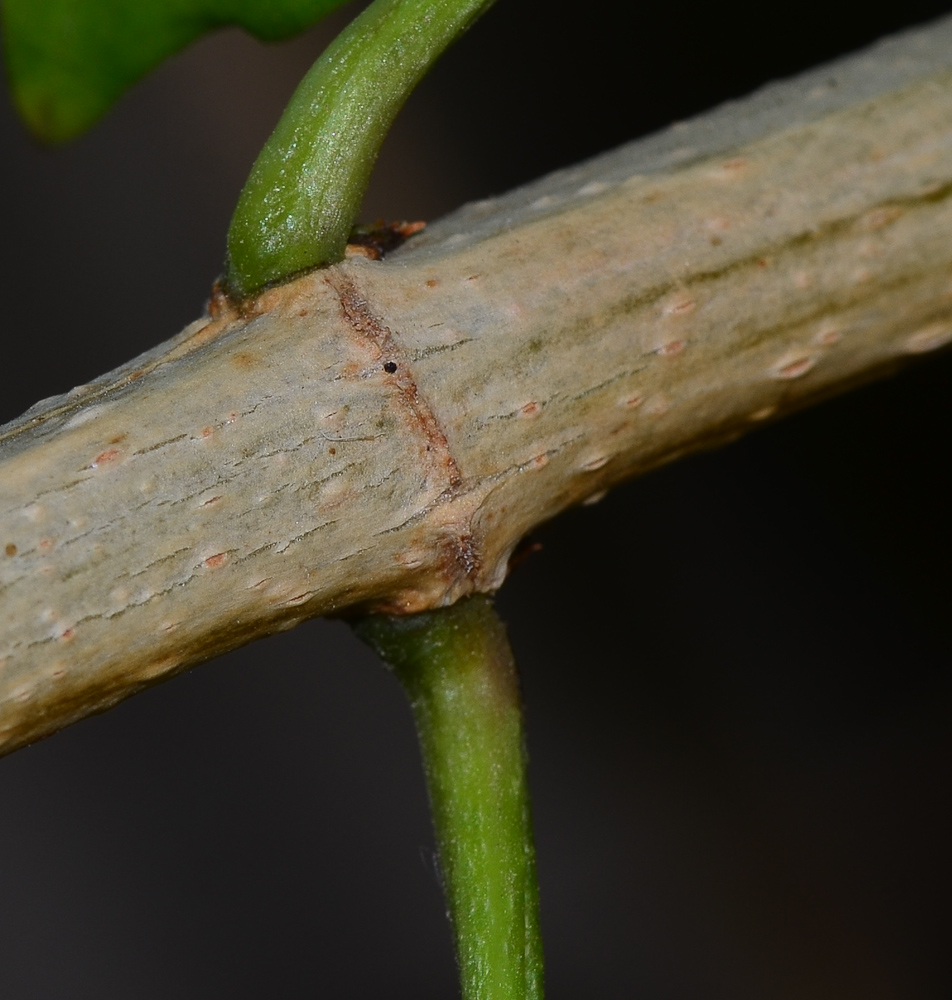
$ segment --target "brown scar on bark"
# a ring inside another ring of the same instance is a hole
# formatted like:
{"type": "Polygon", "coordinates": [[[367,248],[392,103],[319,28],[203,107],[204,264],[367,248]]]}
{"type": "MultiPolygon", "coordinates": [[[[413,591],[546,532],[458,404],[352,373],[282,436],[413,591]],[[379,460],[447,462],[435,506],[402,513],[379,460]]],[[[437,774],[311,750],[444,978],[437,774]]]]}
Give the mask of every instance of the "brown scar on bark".
{"type": "Polygon", "coordinates": [[[481,568],[482,562],[476,548],[472,534],[466,532],[458,535],[454,540],[454,549],[453,553],[456,563],[463,571],[465,577],[471,580],[475,578],[481,568]]]}
{"type": "MultiPolygon", "coordinates": [[[[420,439],[425,460],[437,479],[444,484],[439,505],[461,497],[463,493],[462,475],[457,462],[452,454],[445,434],[428,402],[418,388],[409,362],[396,342],[392,330],[377,317],[353,280],[339,272],[329,272],[324,279],[337,294],[343,316],[348,326],[363,342],[368,340],[378,349],[381,372],[387,372],[387,385],[395,388],[411,431],[420,439]]],[[[472,517],[465,516],[447,532],[441,554],[442,575],[458,583],[476,581],[483,562],[471,527],[472,517]]],[[[451,515],[447,522],[456,521],[451,515]]]]}
{"type": "Polygon", "coordinates": [[[461,537],[460,544],[460,560],[465,570],[468,579],[475,582],[483,567],[483,561],[472,535],[467,534],[461,537]]]}
{"type": "Polygon", "coordinates": [[[413,377],[409,363],[394,340],[392,331],[374,315],[352,279],[338,273],[328,274],[325,280],[338,295],[343,316],[352,330],[362,338],[370,340],[380,352],[380,368],[391,375],[389,382],[396,387],[411,424],[422,436],[428,458],[435,471],[446,479],[448,489],[456,490],[462,482],[458,465],[450,451],[446,437],[427,401],[423,398],[413,377]]]}
{"type": "Polygon", "coordinates": [[[227,293],[223,278],[219,278],[213,283],[209,300],[206,307],[206,311],[212,320],[218,320],[235,311],[231,300],[227,293]]]}
{"type": "Polygon", "coordinates": [[[408,221],[385,223],[382,219],[371,225],[361,225],[353,228],[348,238],[348,244],[345,252],[347,256],[363,256],[373,260],[379,260],[400,246],[409,238],[424,229],[426,225],[424,221],[409,222],[408,221]]]}
{"type": "Polygon", "coordinates": [[[262,305],[262,299],[300,275],[296,274],[289,277],[287,283],[283,281],[276,285],[270,285],[247,297],[241,298],[231,292],[224,277],[217,278],[213,283],[209,299],[206,305],[206,311],[212,322],[225,322],[253,318],[268,310],[268,305],[262,305]]]}

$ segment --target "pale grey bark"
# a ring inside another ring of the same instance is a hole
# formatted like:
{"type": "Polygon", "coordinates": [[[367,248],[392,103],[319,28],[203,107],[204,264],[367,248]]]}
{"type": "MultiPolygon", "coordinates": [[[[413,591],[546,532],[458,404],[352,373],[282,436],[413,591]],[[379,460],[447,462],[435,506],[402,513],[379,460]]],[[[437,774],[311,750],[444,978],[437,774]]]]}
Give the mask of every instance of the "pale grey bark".
{"type": "Polygon", "coordinates": [[[952,341],[952,21],[947,20],[529,186],[497,200],[465,207],[381,263],[357,257],[263,295],[241,315],[227,306],[114,373],[39,405],[0,433],[0,745],[11,750],[196,662],[314,615],[363,608],[415,611],[500,586],[513,548],[527,531],[574,503],[594,501],[613,484],[688,451],[726,438],[952,341]]]}

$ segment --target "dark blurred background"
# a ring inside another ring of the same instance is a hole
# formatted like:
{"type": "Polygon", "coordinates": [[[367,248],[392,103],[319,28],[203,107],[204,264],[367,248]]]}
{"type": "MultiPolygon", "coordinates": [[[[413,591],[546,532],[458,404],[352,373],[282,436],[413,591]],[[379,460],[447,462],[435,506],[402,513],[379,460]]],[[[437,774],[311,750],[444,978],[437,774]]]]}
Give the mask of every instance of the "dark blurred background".
{"type": "MultiPolygon", "coordinates": [[[[952,533],[949,512],[952,358],[942,358],[763,430],[723,451],[686,460],[618,490],[599,505],[570,513],[538,534],[544,548],[518,570],[499,598],[525,679],[550,999],[649,1000],[936,1000],[952,996],[952,723],[952,533]]],[[[445,999],[457,992],[411,718],[396,684],[340,622],[316,622],[222,658],[0,762],[0,996],[10,1000],[319,997],[445,999]]],[[[3,240],[0,420],[114,366],[175,332],[199,313],[221,262],[226,223],[247,169],[298,78],[353,8],[293,43],[266,48],[233,31],[204,40],[142,84],[89,136],[56,154],[34,147],[4,103],[0,111],[3,240]]],[[[367,200],[365,218],[434,218],[465,200],[485,197],[938,14],[948,5],[911,0],[885,8],[848,2],[595,4],[569,12],[530,0],[502,0],[423,82],[389,139],[367,200]]]]}

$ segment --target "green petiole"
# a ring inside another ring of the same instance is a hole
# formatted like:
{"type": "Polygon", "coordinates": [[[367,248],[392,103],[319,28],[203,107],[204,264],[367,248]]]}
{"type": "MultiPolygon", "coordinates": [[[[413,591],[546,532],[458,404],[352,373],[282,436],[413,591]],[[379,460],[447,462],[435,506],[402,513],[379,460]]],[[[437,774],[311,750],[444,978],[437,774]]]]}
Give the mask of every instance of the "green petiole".
{"type": "Polygon", "coordinates": [[[227,283],[232,294],[243,298],[301,271],[341,260],[383,138],[406,99],[440,54],[493,2],[489,0],[376,0],[333,41],[304,78],[255,163],[237,204],[228,232],[227,283]]]}
{"type": "Polygon", "coordinates": [[[404,617],[372,616],[357,624],[356,631],[392,668],[409,696],[419,735],[429,789],[445,894],[455,934],[463,1000],[541,1000],[543,968],[537,889],[518,678],[505,630],[488,597],[474,596],[445,609],[404,617]]]}

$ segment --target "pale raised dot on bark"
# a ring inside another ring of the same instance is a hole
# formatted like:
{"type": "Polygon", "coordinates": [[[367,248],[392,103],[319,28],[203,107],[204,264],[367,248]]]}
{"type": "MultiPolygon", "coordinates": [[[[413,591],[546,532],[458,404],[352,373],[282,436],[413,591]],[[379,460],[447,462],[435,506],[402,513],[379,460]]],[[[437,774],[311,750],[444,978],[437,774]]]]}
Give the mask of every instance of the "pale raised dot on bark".
{"type": "Polygon", "coordinates": [[[794,286],[801,290],[807,290],[813,285],[814,281],[813,277],[808,271],[797,271],[793,276],[794,286]]]}
{"type": "Polygon", "coordinates": [[[416,568],[423,565],[426,556],[425,552],[417,550],[410,550],[410,551],[399,553],[394,557],[394,561],[400,565],[409,568],[416,568]]]}
{"type": "Polygon", "coordinates": [[[818,359],[815,355],[786,355],[777,361],[771,369],[770,374],[772,378],[780,380],[793,380],[804,376],[816,366],[818,359]]]}
{"type": "Polygon", "coordinates": [[[623,397],[618,401],[618,405],[622,408],[627,409],[634,409],[640,407],[644,401],[645,397],[640,393],[637,392],[623,397]]]}
{"type": "Polygon", "coordinates": [[[605,466],[609,461],[612,456],[605,454],[598,454],[593,456],[587,457],[582,460],[579,467],[584,471],[588,472],[595,471],[605,466]]]}
{"type": "Polygon", "coordinates": [[[952,341],[952,324],[946,323],[933,323],[922,328],[907,338],[903,346],[906,352],[912,354],[926,353],[944,346],[952,341]]]}
{"type": "Polygon", "coordinates": [[[679,317],[684,316],[694,311],[697,306],[697,300],[692,296],[685,293],[679,293],[670,297],[663,303],[661,311],[664,316],[671,317],[679,317]]]}
{"type": "Polygon", "coordinates": [[[582,197],[587,197],[601,194],[610,189],[611,185],[605,182],[597,181],[593,181],[584,185],[578,189],[577,194],[582,197]]]}
{"type": "Polygon", "coordinates": [[[835,325],[823,325],[817,332],[814,337],[814,342],[821,346],[831,346],[839,342],[842,338],[842,333],[839,327],[835,325]]]}
{"type": "Polygon", "coordinates": [[[711,170],[709,175],[713,178],[718,180],[735,181],[740,180],[750,170],[750,163],[748,159],[744,157],[737,157],[723,161],[716,167],[711,170]]]}
{"type": "MultiPolygon", "coordinates": [[[[89,407],[76,413],[66,422],[65,427],[70,428],[75,428],[101,417],[105,413],[111,408],[109,405],[102,404],[89,407]]],[[[77,390],[71,390],[74,394],[77,390]]]]}
{"type": "Polygon", "coordinates": [[[646,414],[656,417],[660,417],[665,415],[672,409],[672,401],[665,393],[657,393],[649,398],[645,404],[644,410],[646,414]]]}
{"type": "Polygon", "coordinates": [[[46,509],[42,504],[34,502],[29,504],[22,509],[22,515],[30,522],[36,523],[44,519],[47,513],[46,509]]]}

